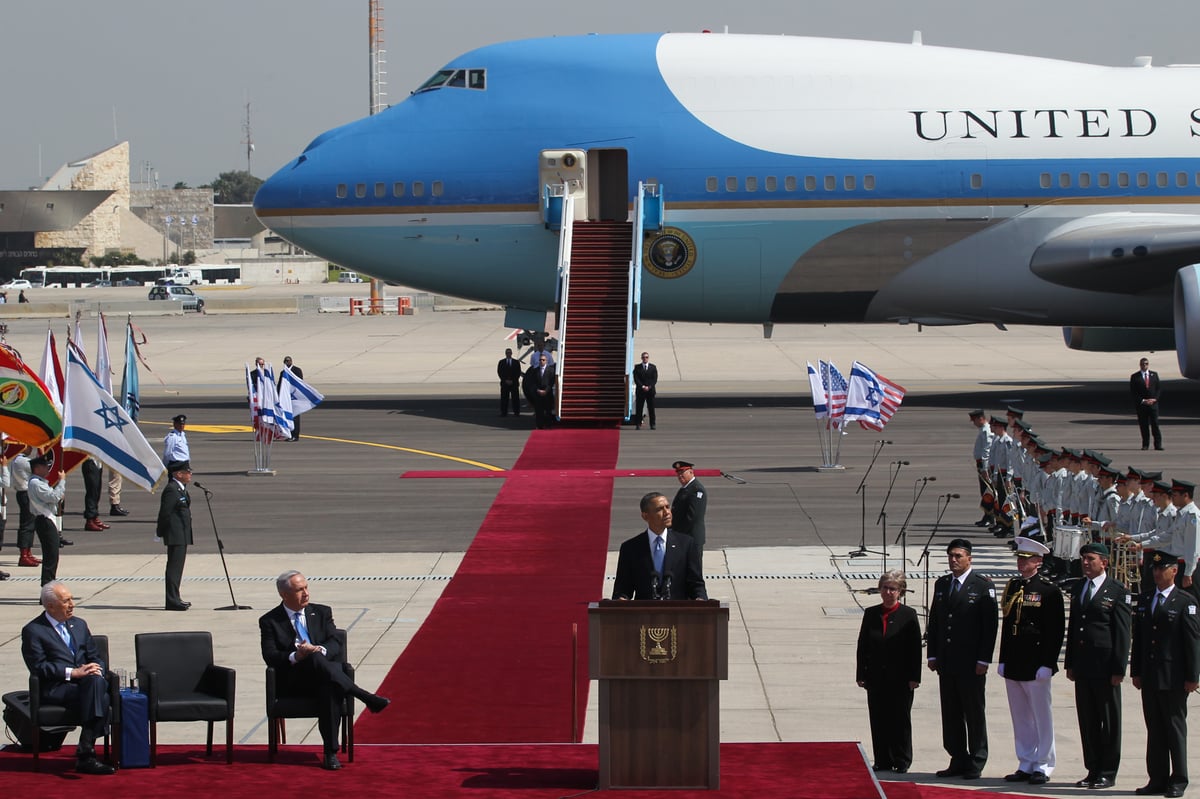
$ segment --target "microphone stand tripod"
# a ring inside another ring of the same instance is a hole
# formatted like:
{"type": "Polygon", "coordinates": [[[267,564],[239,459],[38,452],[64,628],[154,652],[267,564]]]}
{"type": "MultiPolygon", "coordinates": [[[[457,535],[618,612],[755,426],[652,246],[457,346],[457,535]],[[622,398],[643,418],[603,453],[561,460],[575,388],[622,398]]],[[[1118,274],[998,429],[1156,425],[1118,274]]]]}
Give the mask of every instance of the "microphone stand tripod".
{"type": "Polygon", "coordinates": [[[934,478],[925,477],[919,480],[920,485],[917,489],[913,502],[907,515],[902,525],[898,536],[894,544],[899,543],[901,547],[901,562],[902,568],[906,563],[907,528],[917,505],[929,481],[934,478]]]}
{"type": "Polygon", "coordinates": [[[945,495],[946,503],[940,506],[933,527],[927,540],[924,545],[922,554],[918,560],[917,565],[924,561],[924,609],[925,617],[928,621],[930,604],[929,597],[930,563],[929,559],[931,543],[937,533],[942,519],[954,495],[945,495]]]}
{"type": "Polygon", "coordinates": [[[198,485],[196,487],[203,491],[210,516],[221,560],[231,597],[232,605],[213,609],[219,611],[251,609],[253,607],[239,605],[236,600],[233,589],[224,554],[224,546],[220,537],[211,503],[213,492],[198,485]]]}
{"type": "Polygon", "coordinates": [[[847,557],[853,558],[864,556],[868,554],[884,554],[866,548],[866,534],[865,530],[866,508],[866,482],[883,448],[888,442],[879,439],[876,443],[875,450],[871,460],[856,490],[856,494],[861,494],[861,531],[859,548],[848,553],[847,557]]]}
{"type": "Polygon", "coordinates": [[[900,470],[908,461],[897,461],[890,465],[895,465],[896,468],[892,471],[887,493],[883,501],[876,523],[882,524],[881,533],[883,550],[882,571],[887,572],[887,546],[886,542],[887,534],[887,516],[886,507],[898,476],[900,470]]]}

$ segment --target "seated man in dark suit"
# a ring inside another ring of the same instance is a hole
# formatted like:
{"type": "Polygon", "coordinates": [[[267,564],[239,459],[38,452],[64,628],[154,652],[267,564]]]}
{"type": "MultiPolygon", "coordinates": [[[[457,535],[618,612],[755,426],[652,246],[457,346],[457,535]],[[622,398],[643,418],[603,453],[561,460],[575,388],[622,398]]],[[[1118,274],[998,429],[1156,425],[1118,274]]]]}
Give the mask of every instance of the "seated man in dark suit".
{"type": "Polygon", "coordinates": [[[76,769],[79,773],[101,775],[114,774],[114,766],[100,762],[96,757],[94,746],[95,738],[103,736],[109,708],[108,686],[104,677],[106,665],[100,662],[97,649],[86,622],[74,616],[74,603],[69,589],[57,580],[42,585],[41,600],[44,612],[25,625],[22,631],[22,655],[29,670],[40,678],[41,698],[55,704],[76,708],[81,722],[81,730],[76,751],[76,769]]]}
{"type": "Polygon", "coordinates": [[[358,687],[345,673],[340,664],[330,661],[340,652],[330,606],[310,604],[307,581],[299,571],[285,571],[277,579],[277,589],[282,599],[281,604],[260,618],[261,650],[266,665],[276,668],[278,683],[283,691],[291,693],[316,692],[320,699],[323,711],[317,720],[324,745],[323,769],[336,770],[342,767],[336,755],[338,747],[337,730],[341,706],[347,694],[352,695],[374,713],[382,711],[391,701],[358,687]]]}
{"type": "Polygon", "coordinates": [[[661,493],[651,492],[643,497],[640,503],[641,513],[648,529],[621,544],[612,599],[674,599],[708,599],[702,575],[700,552],[691,536],[669,530],[672,518],[670,501],[661,493]]]}

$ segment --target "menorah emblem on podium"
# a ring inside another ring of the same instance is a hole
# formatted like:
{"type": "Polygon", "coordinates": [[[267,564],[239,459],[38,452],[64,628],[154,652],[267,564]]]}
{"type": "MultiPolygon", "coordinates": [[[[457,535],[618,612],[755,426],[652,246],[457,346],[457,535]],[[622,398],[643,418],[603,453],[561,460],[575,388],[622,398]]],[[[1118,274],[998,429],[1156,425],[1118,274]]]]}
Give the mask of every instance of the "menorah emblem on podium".
{"type": "Polygon", "coordinates": [[[675,626],[650,627],[642,625],[640,639],[640,652],[643,660],[652,663],[668,662],[674,660],[677,654],[677,631],[675,626]],[[665,645],[669,643],[669,650],[665,645]],[[648,649],[647,644],[652,644],[648,649]]]}

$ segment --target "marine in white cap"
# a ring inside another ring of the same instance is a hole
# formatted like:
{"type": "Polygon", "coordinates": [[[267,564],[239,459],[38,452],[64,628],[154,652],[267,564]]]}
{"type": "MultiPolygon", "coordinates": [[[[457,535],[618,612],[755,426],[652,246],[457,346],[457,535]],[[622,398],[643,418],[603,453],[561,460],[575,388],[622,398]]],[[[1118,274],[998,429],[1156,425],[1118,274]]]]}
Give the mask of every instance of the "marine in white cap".
{"type": "Polygon", "coordinates": [[[1001,628],[998,674],[1004,678],[1014,733],[1014,742],[1018,765],[1017,770],[1004,778],[1010,782],[1027,782],[1034,785],[1047,784],[1056,762],[1051,694],[1051,678],[1057,671],[1058,656],[1063,643],[1065,627],[1064,597],[1058,587],[1038,572],[1044,557],[1050,550],[1032,535],[1040,536],[1036,522],[1026,526],[1014,540],[1019,576],[1009,580],[1002,601],[1003,622],[1001,628]]]}

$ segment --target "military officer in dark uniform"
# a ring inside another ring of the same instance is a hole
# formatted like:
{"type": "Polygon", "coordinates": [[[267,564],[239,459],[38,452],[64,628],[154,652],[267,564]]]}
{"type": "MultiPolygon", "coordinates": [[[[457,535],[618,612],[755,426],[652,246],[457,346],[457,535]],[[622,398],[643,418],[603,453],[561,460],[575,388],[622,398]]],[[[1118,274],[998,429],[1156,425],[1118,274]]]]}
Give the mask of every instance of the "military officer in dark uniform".
{"type": "Polygon", "coordinates": [[[1140,595],[1135,613],[1130,672],[1134,687],[1141,691],[1143,714],[1147,729],[1146,761],[1149,783],[1136,790],[1136,794],[1181,797],[1188,783],[1186,706],[1188,697],[1200,684],[1200,618],[1195,597],[1174,585],[1179,565],[1177,556],[1160,550],[1152,558],[1154,588],[1140,595]]]}
{"type": "Polygon", "coordinates": [[[706,489],[695,477],[693,464],[681,460],[673,463],[672,466],[681,485],[672,502],[672,530],[692,537],[702,555],[706,537],[705,520],[707,498],[706,489]]]}
{"type": "Polygon", "coordinates": [[[520,416],[520,388],[522,380],[523,369],[520,361],[512,357],[512,349],[508,347],[505,351],[505,357],[499,360],[497,364],[497,375],[500,382],[500,416],[507,416],[510,405],[514,415],[520,416]]]}
{"type": "Polygon", "coordinates": [[[1121,757],[1121,689],[1130,650],[1131,614],[1129,590],[1106,574],[1110,553],[1104,543],[1088,543],[1080,549],[1084,583],[1072,591],[1064,666],[1068,679],[1074,682],[1076,703],[1086,776],[1074,785],[1083,788],[1108,788],[1114,784],[1121,757]]]}
{"type": "Polygon", "coordinates": [[[1058,657],[1063,643],[1065,622],[1064,597],[1056,584],[1040,575],[1039,569],[1049,550],[1043,543],[1020,535],[1014,539],[1019,576],[1008,582],[1001,605],[1003,617],[1000,633],[999,675],[1004,678],[1013,726],[1018,769],[1005,777],[1006,781],[1041,785],[1047,782],[1056,762],[1051,689],[1051,678],[1058,669],[1058,657]]]}
{"type": "Polygon", "coordinates": [[[165,609],[169,611],[186,611],[191,603],[183,601],[180,595],[180,584],[183,574],[188,545],[193,544],[189,494],[186,487],[191,481],[192,473],[189,461],[171,461],[167,467],[170,478],[162,492],[157,520],[156,533],[167,547],[167,559],[165,569],[165,609]]]}
{"type": "Polygon", "coordinates": [[[927,623],[928,667],[938,673],[943,745],[952,758],[949,766],[936,774],[941,777],[979,778],[988,756],[985,710],[985,677],[993,655],[997,630],[997,609],[995,589],[989,578],[971,571],[972,544],[965,539],[957,538],[949,542],[947,549],[950,573],[937,580],[927,623]]]}

